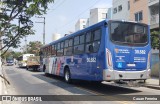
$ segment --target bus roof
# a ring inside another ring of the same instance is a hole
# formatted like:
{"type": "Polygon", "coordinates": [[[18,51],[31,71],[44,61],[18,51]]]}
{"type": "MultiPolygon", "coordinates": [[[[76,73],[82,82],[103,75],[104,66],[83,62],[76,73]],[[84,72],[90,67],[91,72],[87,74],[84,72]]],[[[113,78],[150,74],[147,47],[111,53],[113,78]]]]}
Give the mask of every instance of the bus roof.
{"type": "Polygon", "coordinates": [[[82,33],[87,31],[93,28],[95,28],[99,26],[102,26],[107,20],[108,22],[107,18],[106,20],[104,20],[98,23],[88,27],[84,29],[78,31],[69,35],[65,36],[61,38],[46,45],[40,48],[44,48],[55,43],[57,43],[66,39],[76,36],[78,34],[82,34],[82,33]]]}
{"type": "MultiPolygon", "coordinates": [[[[82,34],[83,32],[87,32],[87,31],[100,26],[104,25],[105,22],[112,21],[117,21],[126,22],[137,23],[139,22],[134,21],[130,21],[120,20],[111,20],[105,19],[107,20],[104,20],[100,22],[86,28],[75,32],[69,35],[63,37],[57,40],[45,45],[46,46],[44,46],[40,48],[44,48],[51,45],[55,43],[57,43],[69,38],[76,36],[78,34],[82,34]]],[[[140,24],[146,25],[147,24],[141,23],[140,24]]]]}

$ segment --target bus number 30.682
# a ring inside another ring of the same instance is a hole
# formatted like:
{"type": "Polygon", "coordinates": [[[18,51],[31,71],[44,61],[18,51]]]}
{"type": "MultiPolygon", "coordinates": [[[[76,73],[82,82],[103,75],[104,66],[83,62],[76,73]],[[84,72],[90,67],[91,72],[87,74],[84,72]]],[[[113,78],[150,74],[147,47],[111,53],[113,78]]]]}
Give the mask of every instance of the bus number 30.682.
{"type": "Polygon", "coordinates": [[[87,58],[87,62],[96,62],[96,58],[87,58]]]}

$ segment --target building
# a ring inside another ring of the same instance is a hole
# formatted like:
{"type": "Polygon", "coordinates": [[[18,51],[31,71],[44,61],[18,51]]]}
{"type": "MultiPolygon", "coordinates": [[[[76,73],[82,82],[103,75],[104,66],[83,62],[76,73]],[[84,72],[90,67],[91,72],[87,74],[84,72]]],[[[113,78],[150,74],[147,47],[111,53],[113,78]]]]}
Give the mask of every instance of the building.
{"type": "Polygon", "coordinates": [[[135,21],[143,23],[149,24],[148,8],[148,0],[130,0],[130,13],[129,20],[134,21],[135,21]]]}
{"type": "Polygon", "coordinates": [[[103,8],[93,8],[95,9],[91,9],[90,12],[90,17],[87,19],[80,19],[76,22],[75,27],[75,31],[77,31],[85,28],[92,25],[97,23],[106,19],[107,15],[107,10],[109,9],[103,8]]]}
{"type": "Polygon", "coordinates": [[[52,35],[52,41],[55,41],[61,38],[63,36],[61,34],[55,33],[52,35]]]}
{"type": "Polygon", "coordinates": [[[130,0],[113,0],[112,5],[113,6],[112,9],[112,19],[124,20],[128,21],[129,20],[130,10],[130,0]]]}
{"type": "Polygon", "coordinates": [[[107,14],[107,10],[109,9],[103,8],[93,8],[95,9],[91,9],[90,12],[89,22],[89,26],[90,26],[99,22],[106,19],[107,14]]]}
{"type": "Polygon", "coordinates": [[[90,27],[89,26],[90,19],[88,17],[87,20],[86,27],[90,27]]]}
{"type": "Polygon", "coordinates": [[[85,28],[87,24],[87,21],[89,20],[85,19],[79,19],[75,25],[75,31],[77,31],[85,28]]]}
{"type": "Polygon", "coordinates": [[[112,19],[112,8],[108,8],[107,14],[106,15],[107,19],[112,19]]]}
{"type": "Polygon", "coordinates": [[[149,19],[150,17],[149,21],[150,25],[150,29],[152,30],[155,29],[153,30],[158,30],[159,26],[159,0],[148,0],[149,14],[149,19]]]}

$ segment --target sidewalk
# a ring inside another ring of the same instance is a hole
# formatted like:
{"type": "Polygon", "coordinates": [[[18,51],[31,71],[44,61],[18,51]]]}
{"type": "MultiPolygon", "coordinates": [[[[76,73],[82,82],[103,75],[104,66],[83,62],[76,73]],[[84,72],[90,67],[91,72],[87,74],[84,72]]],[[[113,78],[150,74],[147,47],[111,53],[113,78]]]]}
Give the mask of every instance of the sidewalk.
{"type": "Polygon", "coordinates": [[[159,79],[160,78],[150,78],[152,79],[148,79],[147,78],[145,87],[151,88],[154,89],[160,90],[159,79]]]}

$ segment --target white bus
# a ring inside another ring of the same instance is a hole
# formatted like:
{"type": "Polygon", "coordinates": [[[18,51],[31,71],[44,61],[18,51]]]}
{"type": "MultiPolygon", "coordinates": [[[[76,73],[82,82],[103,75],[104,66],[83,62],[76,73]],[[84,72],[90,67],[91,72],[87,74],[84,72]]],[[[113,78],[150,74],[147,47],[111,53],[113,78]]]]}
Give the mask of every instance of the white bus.
{"type": "Polygon", "coordinates": [[[33,54],[24,54],[20,56],[19,55],[18,62],[18,66],[21,67],[26,67],[27,63],[27,61],[28,57],[32,56],[36,56],[33,54]]]}

